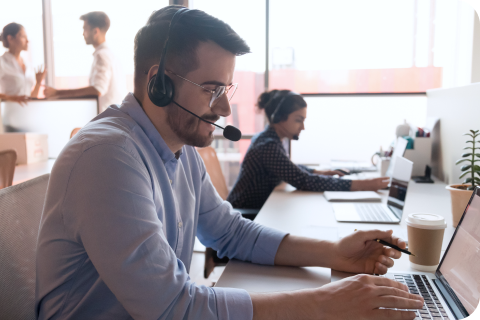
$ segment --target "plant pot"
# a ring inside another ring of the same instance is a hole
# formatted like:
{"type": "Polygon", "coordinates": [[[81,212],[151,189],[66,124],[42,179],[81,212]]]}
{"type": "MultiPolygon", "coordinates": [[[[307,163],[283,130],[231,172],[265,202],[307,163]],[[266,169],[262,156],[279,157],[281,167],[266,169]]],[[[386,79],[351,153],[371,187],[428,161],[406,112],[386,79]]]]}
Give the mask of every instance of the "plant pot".
{"type": "Polygon", "coordinates": [[[473,190],[466,190],[455,188],[463,185],[450,185],[445,188],[450,191],[451,196],[452,210],[452,214],[453,226],[456,228],[460,220],[471,197],[473,190]]]}

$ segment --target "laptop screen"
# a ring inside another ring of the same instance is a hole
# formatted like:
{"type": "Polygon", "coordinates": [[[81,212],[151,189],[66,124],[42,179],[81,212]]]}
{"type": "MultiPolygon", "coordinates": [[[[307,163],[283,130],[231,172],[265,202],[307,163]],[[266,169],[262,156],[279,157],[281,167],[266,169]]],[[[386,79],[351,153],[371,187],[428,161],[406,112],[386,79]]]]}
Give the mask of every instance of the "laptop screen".
{"type": "Polygon", "coordinates": [[[410,180],[413,166],[412,162],[402,157],[397,157],[392,177],[391,182],[387,203],[398,217],[400,219],[401,219],[406,197],[408,184],[409,180],[410,180]]]}
{"type": "Polygon", "coordinates": [[[468,313],[472,314],[479,304],[480,300],[480,199],[480,188],[477,188],[467,207],[463,217],[457,228],[451,241],[437,270],[437,276],[456,296],[468,313]]]}

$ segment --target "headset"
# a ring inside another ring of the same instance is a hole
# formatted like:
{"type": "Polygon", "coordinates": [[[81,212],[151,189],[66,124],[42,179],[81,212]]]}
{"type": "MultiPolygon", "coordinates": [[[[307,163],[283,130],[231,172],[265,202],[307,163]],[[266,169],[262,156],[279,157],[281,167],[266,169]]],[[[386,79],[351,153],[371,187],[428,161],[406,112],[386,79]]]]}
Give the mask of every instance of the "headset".
{"type": "Polygon", "coordinates": [[[148,95],[153,104],[159,107],[164,107],[172,103],[173,103],[185,111],[205,122],[215,126],[223,130],[223,136],[232,141],[236,141],[240,140],[242,135],[240,130],[234,126],[228,125],[226,127],[222,127],[210,121],[206,120],[180,105],[174,99],[175,91],[174,84],[170,77],[165,74],[165,70],[166,56],[168,48],[169,40],[171,36],[172,30],[175,25],[190,9],[186,8],[181,8],[176,11],[171,20],[159,64],[158,72],[149,80],[147,90],[148,95]]]}
{"type": "MultiPolygon", "coordinates": [[[[292,96],[299,96],[299,94],[292,91],[290,91],[282,97],[273,113],[271,114],[270,118],[270,122],[273,124],[280,122],[280,118],[278,114],[278,112],[281,108],[282,105],[287,97],[292,96]]],[[[274,96],[272,99],[272,101],[277,98],[280,94],[280,91],[278,91],[274,96]]]]}
{"type": "Polygon", "coordinates": [[[173,28],[180,18],[190,10],[187,8],[181,8],[174,14],[170,22],[168,31],[161,57],[157,74],[152,77],[149,81],[147,90],[149,98],[156,106],[160,107],[164,107],[168,105],[172,102],[174,96],[175,90],[173,82],[170,77],[165,75],[165,71],[166,55],[168,47],[169,41],[173,28]]]}

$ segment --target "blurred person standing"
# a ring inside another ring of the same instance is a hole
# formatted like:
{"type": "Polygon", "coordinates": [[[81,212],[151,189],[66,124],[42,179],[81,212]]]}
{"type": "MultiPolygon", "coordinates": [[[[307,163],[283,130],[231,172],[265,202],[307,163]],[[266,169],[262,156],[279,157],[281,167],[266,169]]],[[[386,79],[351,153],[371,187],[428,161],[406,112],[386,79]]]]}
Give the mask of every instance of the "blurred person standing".
{"type": "Polygon", "coordinates": [[[126,80],[120,66],[113,53],[106,42],[106,34],[110,26],[110,19],[104,12],[96,11],[82,15],[79,19],[84,21],[83,34],[85,41],[87,45],[92,45],[95,49],[93,54],[94,58],[89,77],[89,87],[67,90],[58,90],[48,86],[45,90],[45,96],[48,98],[66,98],[86,96],[99,96],[99,111],[102,112],[110,105],[121,101],[126,91],[126,80]]]}
{"type": "MultiPolygon", "coordinates": [[[[45,76],[46,71],[41,65],[35,72],[20,55],[22,51],[28,50],[28,38],[25,30],[23,26],[17,23],[12,22],[4,27],[0,36],[3,46],[8,49],[0,58],[0,100],[17,102],[24,106],[30,97],[37,98],[41,84],[45,76]]],[[[15,104],[10,104],[5,107],[5,118],[15,117],[16,109],[20,107],[15,104]]],[[[3,125],[0,125],[0,133],[3,132],[3,125]]]]}

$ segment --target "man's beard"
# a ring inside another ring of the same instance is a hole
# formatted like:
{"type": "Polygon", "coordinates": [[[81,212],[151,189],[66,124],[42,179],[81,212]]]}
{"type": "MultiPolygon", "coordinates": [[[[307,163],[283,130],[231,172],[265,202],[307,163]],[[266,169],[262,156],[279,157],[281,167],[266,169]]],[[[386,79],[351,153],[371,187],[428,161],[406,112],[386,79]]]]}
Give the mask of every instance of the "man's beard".
{"type": "MultiPolygon", "coordinates": [[[[213,133],[211,133],[206,137],[202,136],[197,133],[199,124],[202,120],[197,118],[176,106],[168,106],[169,109],[167,113],[167,122],[170,127],[175,134],[181,139],[184,144],[200,148],[209,146],[213,141],[213,133]]],[[[211,115],[208,115],[201,117],[208,121],[215,122],[218,120],[218,116],[211,115]]]]}

